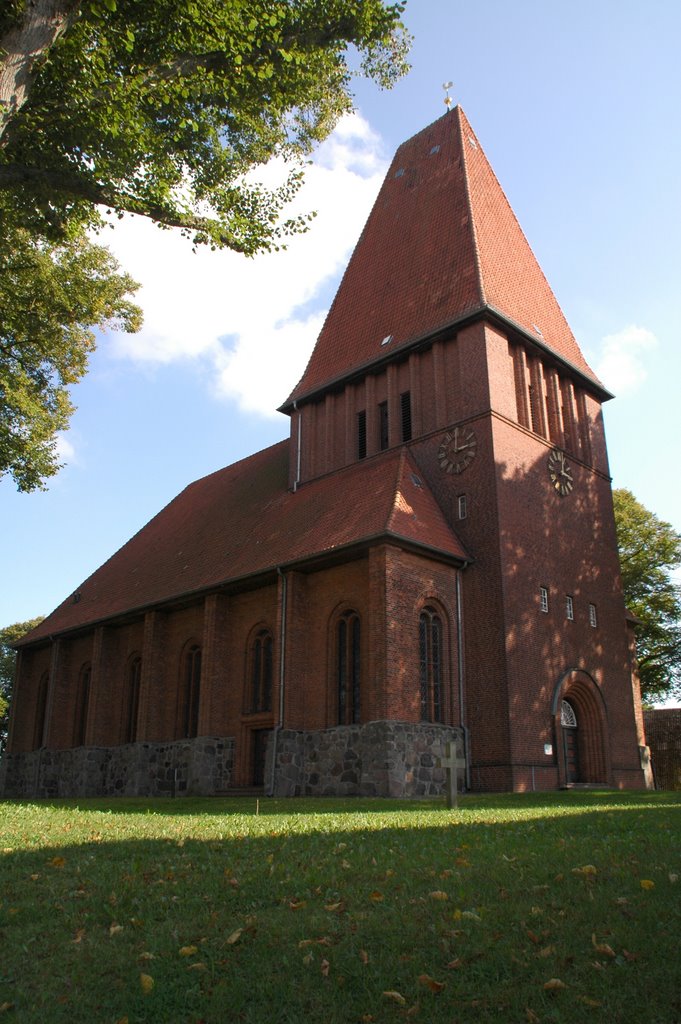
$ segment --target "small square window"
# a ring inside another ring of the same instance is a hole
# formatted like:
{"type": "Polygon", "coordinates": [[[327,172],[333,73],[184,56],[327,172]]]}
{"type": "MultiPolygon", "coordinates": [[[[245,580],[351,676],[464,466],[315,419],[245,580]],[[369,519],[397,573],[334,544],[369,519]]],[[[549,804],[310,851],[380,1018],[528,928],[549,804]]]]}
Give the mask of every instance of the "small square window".
{"type": "Polygon", "coordinates": [[[548,589],[542,585],[540,588],[540,610],[544,613],[548,613],[549,608],[548,589]]]}
{"type": "Polygon", "coordinates": [[[571,595],[566,595],[566,616],[569,621],[574,621],[574,612],[573,599],[571,595]]]}
{"type": "Polygon", "coordinates": [[[590,602],[589,607],[589,622],[591,627],[597,627],[597,612],[596,605],[590,602]]]}
{"type": "Polygon", "coordinates": [[[467,496],[464,494],[458,497],[458,516],[459,520],[467,519],[467,496]]]}

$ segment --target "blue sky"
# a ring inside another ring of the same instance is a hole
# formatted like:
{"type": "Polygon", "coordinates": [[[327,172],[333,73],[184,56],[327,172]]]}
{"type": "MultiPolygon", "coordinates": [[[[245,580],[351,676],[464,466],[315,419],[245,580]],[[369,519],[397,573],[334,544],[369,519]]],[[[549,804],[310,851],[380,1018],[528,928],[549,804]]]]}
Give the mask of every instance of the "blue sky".
{"type": "Polygon", "coordinates": [[[139,336],[101,336],[88,376],[73,390],[77,411],[61,443],[66,466],[44,492],[21,496],[6,477],[0,483],[0,625],[48,613],[189,482],[283,438],[289,421],[276,412],[299,377],[395,147],[444,112],[442,82],[452,80],[452,98],[462,105],[589,362],[617,397],[605,409],[613,486],[629,488],[652,511],[681,531],[681,476],[675,451],[681,425],[680,198],[681,5],[675,0],[514,0],[479,0],[474,4],[442,0],[410,0],[404,19],[415,37],[411,74],[389,93],[358,81],[357,111],[319,151],[300,200],[304,208],[319,211],[310,233],[293,241],[289,251],[248,261],[232,253],[192,253],[190,244],[130,218],[105,236],[123,264],[144,286],[138,296],[147,320],[139,336]]]}

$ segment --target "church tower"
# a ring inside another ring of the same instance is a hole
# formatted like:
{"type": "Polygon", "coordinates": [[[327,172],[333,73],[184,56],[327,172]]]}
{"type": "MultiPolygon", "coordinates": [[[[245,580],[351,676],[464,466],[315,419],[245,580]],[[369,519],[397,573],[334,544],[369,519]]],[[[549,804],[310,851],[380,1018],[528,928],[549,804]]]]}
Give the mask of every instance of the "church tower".
{"type": "Polygon", "coordinates": [[[637,784],[640,768],[628,635],[621,589],[601,403],[612,397],[589,367],[463,111],[458,106],[398,148],[300,383],[281,409],[291,416],[290,486],[294,490],[354,463],[370,462],[384,451],[406,446],[471,561],[460,577],[459,613],[462,649],[459,661],[460,717],[468,738],[469,783],[475,789],[529,789],[581,783],[637,784]]]}

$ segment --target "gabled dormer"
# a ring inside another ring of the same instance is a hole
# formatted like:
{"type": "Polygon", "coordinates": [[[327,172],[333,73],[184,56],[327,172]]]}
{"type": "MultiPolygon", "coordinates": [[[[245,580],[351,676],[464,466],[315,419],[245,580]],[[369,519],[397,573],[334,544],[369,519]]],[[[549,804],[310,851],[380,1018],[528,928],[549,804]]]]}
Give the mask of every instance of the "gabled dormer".
{"type": "Polygon", "coordinates": [[[384,450],[446,428],[458,420],[481,412],[495,400],[486,381],[485,367],[472,364],[470,343],[463,360],[456,341],[464,330],[483,319],[508,337],[508,382],[514,408],[503,410],[521,425],[559,444],[571,444],[579,455],[589,454],[588,432],[597,407],[608,395],[586,362],[485,155],[461,108],[457,107],[403,144],[397,151],[345,273],[302,378],[280,410],[291,416],[291,483],[292,487],[384,450]]]}

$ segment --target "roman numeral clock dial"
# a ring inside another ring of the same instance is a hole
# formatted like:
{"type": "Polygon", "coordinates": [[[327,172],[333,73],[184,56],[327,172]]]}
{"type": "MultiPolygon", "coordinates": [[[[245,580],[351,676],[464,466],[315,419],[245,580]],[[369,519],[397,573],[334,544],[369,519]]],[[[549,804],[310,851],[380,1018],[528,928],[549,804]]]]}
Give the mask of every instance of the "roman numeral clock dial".
{"type": "Polygon", "coordinates": [[[477,448],[477,439],[473,430],[465,427],[455,427],[452,432],[447,432],[440,445],[438,452],[438,459],[441,469],[446,472],[459,474],[468,466],[475,456],[477,448]]]}
{"type": "Polygon", "coordinates": [[[553,449],[550,454],[548,460],[548,464],[549,476],[553,487],[559,495],[564,496],[568,494],[572,491],[574,484],[572,471],[564,452],[559,449],[553,449]]]}

